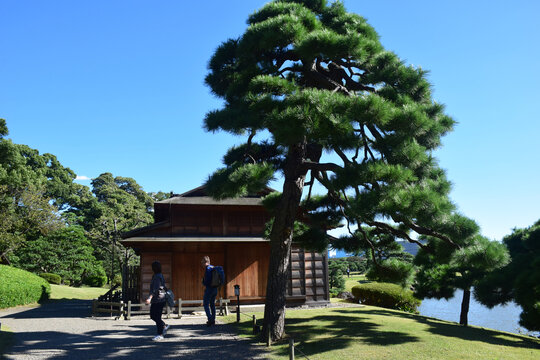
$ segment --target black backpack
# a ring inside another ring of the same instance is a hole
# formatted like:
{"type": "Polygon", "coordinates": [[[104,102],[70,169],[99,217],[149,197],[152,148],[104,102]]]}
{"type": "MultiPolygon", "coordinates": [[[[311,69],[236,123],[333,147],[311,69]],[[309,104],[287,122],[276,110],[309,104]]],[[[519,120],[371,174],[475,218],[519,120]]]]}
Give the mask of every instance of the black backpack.
{"type": "Polygon", "coordinates": [[[223,285],[225,281],[225,277],[223,268],[220,266],[214,266],[212,270],[212,275],[210,285],[212,287],[217,288],[223,285]]]}

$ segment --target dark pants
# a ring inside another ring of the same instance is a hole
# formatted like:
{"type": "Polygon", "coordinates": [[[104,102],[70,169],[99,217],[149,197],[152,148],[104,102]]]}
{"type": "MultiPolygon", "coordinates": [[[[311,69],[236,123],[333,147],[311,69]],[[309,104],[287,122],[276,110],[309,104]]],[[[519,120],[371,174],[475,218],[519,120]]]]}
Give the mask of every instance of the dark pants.
{"type": "Polygon", "coordinates": [[[210,287],[206,287],[203,298],[203,304],[206,315],[208,319],[208,321],[212,322],[215,321],[216,312],[215,311],[215,299],[217,295],[218,290],[219,289],[210,287]]]}
{"type": "Polygon", "coordinates": [[[165,324],[162,320],[162,315],[163,309],[165,305],[165,302],[160,302],[156,303],[152,303],[150,309],[150,316],[153,321],[155,321],[157,329],[157,333],[158,335],[162,335],[165,324]]]}

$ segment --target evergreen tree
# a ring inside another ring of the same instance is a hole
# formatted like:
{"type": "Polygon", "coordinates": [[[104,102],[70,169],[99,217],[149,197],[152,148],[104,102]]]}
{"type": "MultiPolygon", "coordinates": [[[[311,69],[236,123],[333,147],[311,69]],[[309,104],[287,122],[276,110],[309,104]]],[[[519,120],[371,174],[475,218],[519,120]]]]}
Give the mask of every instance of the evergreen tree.
{"type": "Polygon", "coordinates": [[[529,228],[513,230],[512,234],[504,237],[503,241],[508,249],[511,260],[507,265],[483,278],[475,288],[475,297],[482,303],[490,308],[499,304],[504,304],[512,300],[522,307],[522,312],[520,316],[520,325],[532,331],[540,331],[540,220],[529,228]]]}
{"type": "Polygon", "coordinates": [[[94,246],[96,258],[103,262],[110,282],[116,274],[121,274],[121,265],[125,260],[129,262],[134,260],[135,255],[133,249],[127,249],[118,242],[120,234],[153,223],[153,200],[134,179],[120,176],[115,177],[110,173],[104,173],[93,179],[91,183],[93,196],[86,196],[81,200],[82,204],[79,210],[74,212],[87,231],[88,235],[94,246]]]}
{"type": "Polygon", "coordinates": [[[345,280],[344,275],[346,272],[347,266],[346,262],[330,261],[328,266],[329,276],[329,284],[330,292],[336,295],[340,292],[345,291],[345,280]]]}
{"type": "Polygon", "coordinates": [[[36,273],[52,273],[60,275],[63,281],[75,286],[79,286],[88,278],[104,272],[101,263],[98,262],[93,255],[94,250],[89,240],[86,239],[83,228],[79,226],[70,226],[55,231],[45,236],[40,237],[35,240],[30,240],[26,242],[24,247],[17,252],[17,259],[14,264],[17,267],[36,273]]]}
{"type": "Polygon", "coordinates": [[[459,215],[454,215],[454,220],[460,230],[452,233],[452,238],[460,246],[457,248],[435,237],[428,237],[424,238],[427,244],[424,248],[420,249],[415,258],[415,263],[418,267],[415,286],[415,296],[421,299],[426,298],[448,299],[453,297],[456,289],[463,289],[463,295],[460,313],[460,324],[466,326],[468,322],[468,314],[472,288],[477,286],[480,281],[491,274],[494,274],[508,263],[509,257],[504,245],[495,241],[490,241],[486,238],[478,234],[479,228],[474,221],[459,215]]]}
{"type": "Polygon", "coordinates": [[[211,58],[206,83],[216,95],[224,100],[224,108],[207,113],[204,121],[207,131],[224,131],[247,137],[244,144],[230,149],[224,157],[225,167],[216,171],[207,181],[207,189],[217,198],[233,197],[257,192],[279,173],[283,179],[283,188],[273,212],[274,217],[270,234],[271,251],[263,330],[263,338],[270,332],[272,339],[279,339],[284,335],[285,294],[289,256],[294,227],[305,185],[308,189],[302,210],[310,226],[303,237],[312,248],[325,249],[330,243],[325,230],[334,226],[336,217],[344,218],[349,234],[336,242],[334,248],[376,250],[370,235],[386,234],[416,242],[410,231],[435,237],[457,247],[451,238],[439,229],[447,223],[454,208],[448,197],[450,185],[431,153],[440,145],[440,137],[452,129],[453,120],[443,113],[443,106],[432,101],[425,70],[404,64],[395,54],[383,48],[374,29],[359,15],[348,13],[340,1],[327,5],[324,0],[271,1],[249,17],[247,30],[242,36],[222,43],[211,58]],[[312,202],[312,188],[316,182],[321,183],[328,193],[312,202]],[[332,219],[329,225],[324,219],[332,219]]]}

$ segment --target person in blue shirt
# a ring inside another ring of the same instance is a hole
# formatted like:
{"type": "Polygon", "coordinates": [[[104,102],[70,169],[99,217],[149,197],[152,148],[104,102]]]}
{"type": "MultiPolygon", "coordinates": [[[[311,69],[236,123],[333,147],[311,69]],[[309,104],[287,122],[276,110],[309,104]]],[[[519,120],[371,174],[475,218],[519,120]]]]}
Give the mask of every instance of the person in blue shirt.
{"type": "Polygon", "coordinates": [[[208,256],[204,256],[201,261],[202,266],[205,268],[204,278],[203,276],[202,282],[205,287],[203,298],[203,304],[204,308],[207,318],[207,326],[211,326],[215,324],[215,318],[216,314],[215,307],[215,299],[217,295],[218,290],[219,289],[211,286],[212,276],[212,271],[214,267],[210,263],[210,259],[208,256]]]}

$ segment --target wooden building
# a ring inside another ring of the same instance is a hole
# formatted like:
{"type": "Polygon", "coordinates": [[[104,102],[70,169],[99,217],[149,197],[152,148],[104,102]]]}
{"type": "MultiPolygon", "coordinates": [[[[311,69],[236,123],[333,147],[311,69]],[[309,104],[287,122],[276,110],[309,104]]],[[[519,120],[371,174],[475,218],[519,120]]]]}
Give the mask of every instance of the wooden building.
{"type": "MultiPolygon", "coordinates": [[[[121,241],[125,246],[132,247],[141,258],[140,275],[140,299],[147,298],[152,273],[151,264],[155,259],[161,261],[164,278],[177,297],[186,300],[198,300],[203,298],[203,288],[201,281],[204,270],[200,263],[203,256],[208,254],[212,264],[224,266],[226,277],[226,286],[221,287],[219,297],[234,299],[234,285],[239,284],[241,303],[263,303],[266,291],[270,251],[270,241],[262,237],[265,224],[270,216],[261,204],[261,197],[269,193],[270,189],[253,196],[217,201],[208,196],[203,186],[154,204],[155,223],[147,227],[136,229],[124,235],[121,241]]],[[[327,255],[306,251],[293,244],[289,269],[289,278],[287,290],[287,303],[312,304],[328,303],[329,299],[328,278],[328,262],[327,255]]]]}

